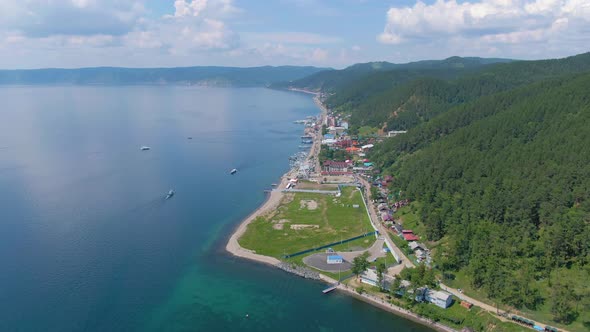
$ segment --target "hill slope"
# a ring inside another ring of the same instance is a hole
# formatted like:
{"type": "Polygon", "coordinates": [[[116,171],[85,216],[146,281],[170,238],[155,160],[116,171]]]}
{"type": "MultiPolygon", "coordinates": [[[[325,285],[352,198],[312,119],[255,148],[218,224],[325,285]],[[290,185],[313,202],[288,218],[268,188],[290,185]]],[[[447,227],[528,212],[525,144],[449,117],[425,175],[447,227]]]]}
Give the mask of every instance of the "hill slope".
{"type": "Polygon", "coordinates": [[[430,96],[433,102],[424,107],[429,112],[431,105],[444,105],[444,111],[433,114],[430,120],[416,124],[408,133],[388,140],[376,146],[370,157],[381,168],[396,177],[392,190],[417,203],[415,208],[426,231],[425,237],[436,247],[436,265],[444,276],[461,275],[471,288],[481,291],[493,301],[509,305],[546,320],[550,319],[572,330],[582,330],[590,324],[590,288],[586,282],[590,276],[590,148],[590,53],[559,60],[519,62],[488,67],[479,73],[460,78],[455,81],[431,80],[416,81],[393,92],[402,94],[423,88],[421,96],[430,96]]]}
{"type": "Polygon", "coordinates": [[[451,71],[463,72],[471,70],[493,63],[513,61],[504,59],[464,58],[458,57],[453,57],[443,60],[431,60],[414,62],[403,64],[397,64],[386,62],[373,62],[356,64],[341,70],[331,70],[319,72],[304,78],[290,82],[285,82],[272,85],[276,88],[295,88],[328,93],[333,93],[348,89],[357,90],[359,86],[364,86],[368,89],[377,87],[391,79],[395,82],[409,80],[413,78],[423,76],[432,71],[441,75],[442,72],[453,72],[451,71]],[[382,74],[380,84],[373,84],[367,87],[367,83],[357,81],[371,76],[375,74],[382,74]]]}
{"type": "Polygon", "coordinates": [[[417,75],[404,75],[410,79],[391,85],[392,79],[384,80],[379,73],[367,76],[361,84],[356,84],[356,91],[343,90],[328,99],[327,103],[336,110],[353,113],[351,122],[357,127],[366,126],[382,128],[389,130],[406,130],[429,120],[457,105],[474,100],[481,97],[508,90],[524,85],[546,79],[590,70],[590,52],[576,56],[563,59],[536,61],[519,61],[475,67],[471,70],[451,70],[425,71],[417,75]]]}

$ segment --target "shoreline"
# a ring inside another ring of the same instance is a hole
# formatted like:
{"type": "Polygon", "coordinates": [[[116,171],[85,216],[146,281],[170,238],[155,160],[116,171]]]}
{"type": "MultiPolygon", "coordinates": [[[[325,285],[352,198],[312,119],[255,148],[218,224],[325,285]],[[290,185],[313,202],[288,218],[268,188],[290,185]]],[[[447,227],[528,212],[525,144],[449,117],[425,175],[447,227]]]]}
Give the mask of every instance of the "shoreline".
{"type": "MultiPolygon", "coordinates": [[[[290,170],[281,176],[280,183],[275,190],[272,190],[265,200],[260,206],[244,219],[240,223],[233,232],[225,247],[226,251],[236,256],[266,264],[279,268],[281,261],[273,257],[257,254],[253,251],[240,246],[238,240],[245,232],[249,224],[258,217],[262,216],[280,204],[283,194],[279,189],[285,186],[293,170],[290,170]]],[[[365,294],[359,294],[345,285],[339,284],[337,289],[350,296],[381,309],[392,313],[400,317],[407,319],[425,326],[437,331],[446,332],[452,332],[457,330],[440,324],[432,322],[409,311],[365,294]]],[[[320,110],[320,121],[323,123],[328,111],[327,107],[319,100],[319,93],[303,90],[293,90],[289,90],[313,95],[314,102],[320,110]]],[[[318,155],[322,137],[320,131],[320,135],[315,135],[313,145],[306,159],[315,158],[319,165],[318,155]]],[[[320,280],[328,284],[334,285],[337,281],[319,272],[320,280]]]]}
{"type": "MultiPolygon", "coordinates": [[[[226,251],[236,256],[256,261],[277,267],[281,261],[273,257],[256,254],[254,251],[241,247],[238,241],[240,237],[244,234],[249,224],[259,217],[273,209],[279,205],[283,195],[280,189],[285,187],[293,170],[291,169],[281,176],[278,186],[270,192],[265,201],[255,210],[243,220],[233,232],[228,241],[225,247],[226,251]]],[[[320,120],[322,123],[327,115],[327,109],[320,101],[317,93],[306,91],[299,91],[314,95],[313,101],[320,110],[320,120]]],[[[314,135],[314,141],[306,159],[316,158],[319,153],[319,147],[321,144],[321,135],[314,135]]]]}

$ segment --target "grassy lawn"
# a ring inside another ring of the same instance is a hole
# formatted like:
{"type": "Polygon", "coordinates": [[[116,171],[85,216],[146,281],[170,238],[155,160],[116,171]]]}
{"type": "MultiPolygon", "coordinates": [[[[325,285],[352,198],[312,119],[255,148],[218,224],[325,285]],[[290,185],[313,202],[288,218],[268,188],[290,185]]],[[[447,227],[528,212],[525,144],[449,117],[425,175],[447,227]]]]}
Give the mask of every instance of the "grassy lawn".
{"type": "MultiPolygon", "coordinates": [[[[281,204],[276,210],[266,216],[257,218],[248,227],[246,233],[238,240],[241,246],[255,251],[260,254],[279,258],[286,254],[293,253],[327,244],[360,235],[373,230],[363,205],[362,198],[359,191],[351,187],[347,187],[343,189],[341,197],[335,197],[331,195],[304,193],[295,193],[285,195],[281,204]],[[282,224],[282,229],[278,229],[277,224],[282,224]],[[356,203],[360,208],[352,208],[356,203]]],[[[370,243],[358,242],[356,244],[365,248],[369,246],[375,241],[372,237],[370,243]]],[[[342,246],[353,246],[355,243],[350,243],[342,246]]]]}
{"type": "Polygon", "coordinates": [[[384,264],[388,267],[395,265],[397,265],[397,262],[394,256],[389,252],[387,252],[385,256],[386,257],[381,257],[376,260],[375,262],[371,262],[371,267],[375,267],[379,265],[381,263],[386,263],[384,264]]]}
{"type": "Polygon", "coordinates": [[[420,204],[417,202],[413,202],[409,205],[401,208],[395,213],[395,216],[401,219],[403,228],[413,230],[414,234],[418,235],[420,237],[421,241],[425,241],[426,237],[426,229],[424,225],[420,222],[420,218],[418,212],[420,209],[420,204]]]}

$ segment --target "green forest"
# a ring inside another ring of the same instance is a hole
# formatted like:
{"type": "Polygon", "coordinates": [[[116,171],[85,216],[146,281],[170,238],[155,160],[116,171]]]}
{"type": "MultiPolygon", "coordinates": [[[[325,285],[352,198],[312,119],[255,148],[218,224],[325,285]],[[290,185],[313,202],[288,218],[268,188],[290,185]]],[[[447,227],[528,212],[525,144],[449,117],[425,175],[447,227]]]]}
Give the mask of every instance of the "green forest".
{"type": "Polygon", "coordinates": [[[352,129],[367,126],[388,129],[408,129],[408,133],[379,143],[369,156],[383,172],[395,176],[391,190],[400,191],[404,197],[420,203],[418,212],[429,242],[437,244],[435,266],[445,279],[458,275],[465,276],[471,286],[499,305],[506,305],[567,327],[571,330],[590,330],[590,144],[590,53],[563,59],[488,64],[466,70],[413,70],[404,77],[397,77],[402,71],[376,73],[350,83],[326,100],[334,110],[351,114],[352,129]]]}
{"type": "Polygon", "coordinates": [[[507,63],[489,63],[485,62],[471,63],[462,58],[454,58],[455,65],[423,68],[399,69],[378,73],[353,81],[330,96],[326,102],[333,110],[352,114],[351,121],[354,129],[364,126],[369,126],[391,130],[406,130],[428,121],[456,106],[482,97],[509,90],[528,84],[568,74],[573,74],[590,70],[589,53],[560,60],[528,61],[518,61],[507,63]]]}

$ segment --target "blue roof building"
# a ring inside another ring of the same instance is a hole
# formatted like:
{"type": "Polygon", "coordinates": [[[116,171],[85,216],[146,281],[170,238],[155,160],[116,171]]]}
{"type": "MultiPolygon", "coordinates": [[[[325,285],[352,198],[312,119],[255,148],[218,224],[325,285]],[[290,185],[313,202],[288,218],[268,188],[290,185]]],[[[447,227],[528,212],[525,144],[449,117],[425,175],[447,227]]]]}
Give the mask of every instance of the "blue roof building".
{"type": "Polygon", "coordinates": [[[328,256],[327,257],[327,264],[339,264],[343,263],[343,257],[339,255],[330,255],[328,256]]]}

